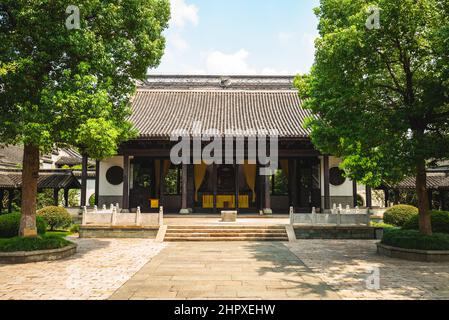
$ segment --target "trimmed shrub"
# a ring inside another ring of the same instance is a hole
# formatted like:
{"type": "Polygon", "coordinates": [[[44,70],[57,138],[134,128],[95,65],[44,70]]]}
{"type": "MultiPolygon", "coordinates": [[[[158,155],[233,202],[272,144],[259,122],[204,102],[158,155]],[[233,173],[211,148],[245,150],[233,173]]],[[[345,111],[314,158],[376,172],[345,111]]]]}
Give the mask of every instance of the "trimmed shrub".
{"type": "Polygon", "coordinates": [[[381,228],[386,229],[396,228],[396,229],[398,228],[392,225],[381,222],[370,221],[370,226],[377,228],[381,228]]]}
{"type": "Polygon", "coordinates": [[[417,231],[413,230],[390,229],[386,229],[381,242],[386,245],[401,248],[407,249],[430,250],[449,250],[449,234],[436,233],[431,236],[423,235],[417,231]]]}
{"type": "Polygon", "coordinates": [[[398,227],[402,227],[406,222],[415,216],[418,216],[418,208],[408,205],[396,205],[386,210],[383,217],[383,222],[387,224],[393,225],[398,227]]]}
{"type": "Polygon", "coordinates": [[[79,233],[80,229],[80,225],[78,224],[73,224],[69,229],[70,232],[73,233],[79,233]]]}
{"type": "MultiPolygon", "coordinates": [[[[20,225],[21,215],[20,213],[14,213],[10,214],[0,215],[0,238],[8,238],[17,237],[19,232],[20,225]]],[[[37,228],[38,234],[42,235],[45,234],[47,226],[45,220],[40,217],[36,217],[37,228]]]]}
{"type": "MultiPolygon", "coordinates": [[[[449,212],[445,211],[431,211],[431,220],[432,228],[433,232],[438,233],[444,233],[449,234],[449,212]]],[[[403,226],[404,229],[415,230],[419,230],[419,216],[414,216],[407,221],[403,226]]]]}
{"type": "Polygon", "coordinates": [[[45,220],[50,228],[51,232],[57,228],[64,228],[68,227],[72,223],[72,219],[68,211],[64,207],[49,206],[37,211],[37,215],[45,220]]]}
{"type": "Polygon", "coordinates": [[[46,250],[63,248],[72,244],[72,242],[68,241],[61,237],[57,236],[45,235],[33,238],[28,238],[16,237],[8,239],[0,239],[0,252],[6,252],[29,251],[46,250]]]}

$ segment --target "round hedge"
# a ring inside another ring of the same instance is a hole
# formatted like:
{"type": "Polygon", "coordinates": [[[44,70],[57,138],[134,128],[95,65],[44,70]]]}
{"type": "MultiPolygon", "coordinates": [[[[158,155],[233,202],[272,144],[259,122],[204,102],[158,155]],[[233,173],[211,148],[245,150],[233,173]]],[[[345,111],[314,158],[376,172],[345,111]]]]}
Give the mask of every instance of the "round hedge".
{"type": "Polygon", "coordinates": [[[53,206],[49,206],[41,209],[42,210],[37,211],[37,215],[45,220],[48,225],[52,231],[58,228],[64,228],[70,226],[72,222],[72,219],[69,213],[66,209],[62,207],[53,206]]]}
{"type": "Polygon", "coordinates": [[[381,242],[386,245],[394,247],[406,249],[427,250],[449,250],[449,234],[435,233],[430,236],[424,235],[419,232],[415,230],[389,229],[384,231],[384,234],[381,242]]]}
{"type": "MultiPolygon", "coordinates": [[[[10,238],[17,237],[19,232],[20,225],[21,215],[20,213],[13,213],[11,214],[0,215],[0,238],[10,238]]],[[[37,230],[38,234],[42,235],[45,234],[47,226],[45,220],[40,217],[36,217],[37,230]]]]}
{"type": "MultiPolygon", "coordinates": [[[[449,234],[449,212],[445,211],[431,211],[431,219],[432,231],[436,233],[442,233],[449,234]]],[[[403,226],[404,229],[415,230],[419,230],[419,216],[414,216],[408,220],[403,226]]]]}
{"type": "Polygon", "coordinates": [[[413,217],[418,216],[418,208],[408,205],[396,205],[386,210],[383,217],[383,222],[387,224],[393,225],[399,227],[403,227],[403,225],[413,217]]]}

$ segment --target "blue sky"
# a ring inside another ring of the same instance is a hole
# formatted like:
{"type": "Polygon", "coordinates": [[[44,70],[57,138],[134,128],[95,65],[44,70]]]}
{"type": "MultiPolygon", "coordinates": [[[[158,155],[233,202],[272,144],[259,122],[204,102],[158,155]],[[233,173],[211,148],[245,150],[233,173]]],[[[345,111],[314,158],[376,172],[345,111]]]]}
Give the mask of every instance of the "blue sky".
{"type": "Polygon", "coordinates": [[[303,73],[308,72],[313,62],[314,54],[314,47],[313,42],[317,35],[317,20],[313,12],[313,8],[319,6],[319,0],[171,0],[172,16],[169,29],[164,33],[167,39],[167,48],[161,64],[158,68],[150,70],[150,74],[259,74],[278,75],[303,73]]]}

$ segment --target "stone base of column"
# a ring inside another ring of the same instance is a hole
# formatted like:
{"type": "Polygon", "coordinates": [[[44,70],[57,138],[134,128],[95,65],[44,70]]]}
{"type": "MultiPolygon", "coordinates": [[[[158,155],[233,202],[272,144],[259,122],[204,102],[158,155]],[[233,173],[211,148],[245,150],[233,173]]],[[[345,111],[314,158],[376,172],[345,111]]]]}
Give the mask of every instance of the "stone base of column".
{"type": "Polygon", "coordinates": [[[273,213],[272,209],[268,208],[264,208],[263,210],[263,214],[266,215],[272,215],[273,213]]]}
{"type": "Polygon", "coordinates": [[[192,211],[191,209],[181,209],[179,212],[179,214],[186,215],[190,214],[192,211]]]}
{"type": "Polygon", "coordinates": [[[121,211],[119,212],[124,213],[130,213],[130,210],[126,209],[121,209],[121,211]]]}

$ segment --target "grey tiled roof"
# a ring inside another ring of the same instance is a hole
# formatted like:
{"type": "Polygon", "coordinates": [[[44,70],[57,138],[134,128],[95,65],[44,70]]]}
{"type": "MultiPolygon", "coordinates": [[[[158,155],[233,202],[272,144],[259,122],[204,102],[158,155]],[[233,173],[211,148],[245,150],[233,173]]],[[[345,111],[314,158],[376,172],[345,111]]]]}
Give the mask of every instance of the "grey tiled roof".
{"type": "Polygon", "coordinates": [[[310,115],[309,111],[301,109],[301,102],[296,91],[292,90],[177,90],[166,90],[140,88],[133,100],[131,121],[139,132],[141,138],[168,138],[174,130],[184,129],[191,133],[194,121],[201,121],[203,129],[217,129],[223,135],[226,129],[253,130],[262,130],[277,129],[281,138],[307,138],[310,132],[303,128],[304,121],[310,115]]]}
{"type": "MultiPolygon", "coordinates": [[[[438,176],[428,176],[427,179],[427,188],[432,189],[437,189],[441,188],[444,189],[448,189],[449,187],[449,177],[443,176],[444,175],[440,175],[438,176]]],[[[416,188],[415,181],[416,183],[416,179],[412,177],[410,177],[405,179],[400,183],[396,186],[400,189],[412,189],[416,188]]]]}
{"type": "MultiPolygon", "coordinates": [[[[68,188],[77,189],[81,188],[81,186],[77,179],[70,170],[42,170],[39,172],[38,183],[38,189],[68,188]]],[[[22,174],[21,170],[5,169],[0,171],[0,188],[20,188],[22,184],[22,174]]]]}

